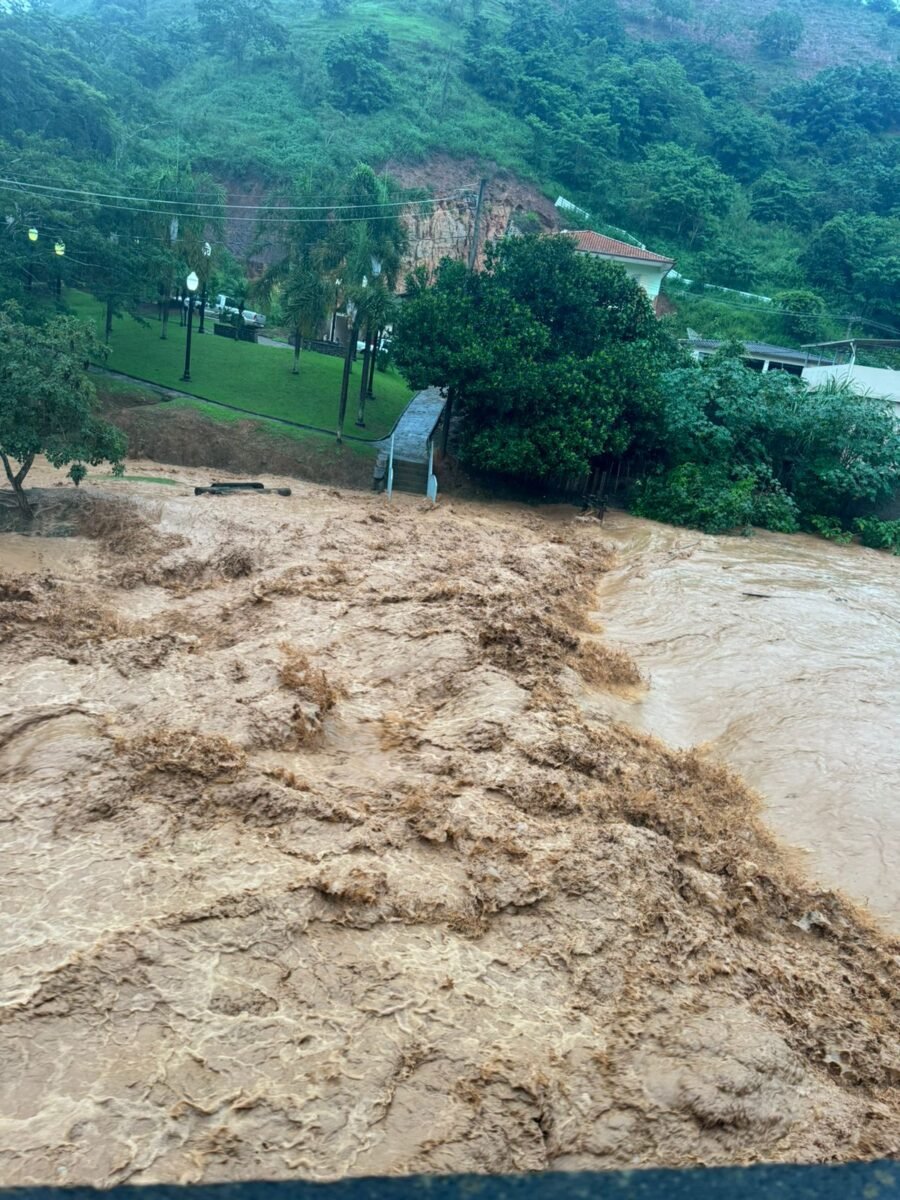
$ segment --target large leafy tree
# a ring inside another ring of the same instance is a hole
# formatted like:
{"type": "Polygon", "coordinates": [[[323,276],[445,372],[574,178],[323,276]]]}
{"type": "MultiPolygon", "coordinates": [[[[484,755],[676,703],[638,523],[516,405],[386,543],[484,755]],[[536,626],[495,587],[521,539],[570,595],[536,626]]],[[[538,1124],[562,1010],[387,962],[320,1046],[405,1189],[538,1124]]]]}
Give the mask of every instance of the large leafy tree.
{"type": "Polygon", "coordinates": [[[581,473],[602,456],[623,453],[637,436],[650,442],[655,421],[657,373],[673,352],[640,288],[619,267],[576,254],[572,238],[505,239],[489,253],[485,272],[471,274],[459,264],[444,261],[431,287],[421,278],[409,280],[412,296],[401,309],[395,329],[395,356],[413,386],[443,385],[461,416],[460,458],[472,467],[538,481],[560,473],[581,473]]]}
{"type": "Polygon", "coordinates": [[[900,218],[883,218],[842,213],[816,230],[800,257],[809,279],[817,287],[858,307],[865,313],[894,325],[900,324],[900,218]]]}
{"type": "Polygon", "coordinates": [[[772,58],[783,58],[791,55],[798,49],[802,41],[804,32],[804,22],[800,15],[792,11],[774,10],[766,15],[760,22],[758,28],[758,47],[763,54],[772,58]]]}
{"type": "Polygon", "coordinates": [[[382,61],[389,54],[390,42],[386,32],[364,29],[339,36],[325,47],[324,59],[330,78],[337,91],[336,102],[338,107],[346,111],[369,113],[385,108],[394,98],[395,90],[391,75],[382,61]]]}
{"type": "Polygon", "coordinates": [[[197,9],[197,19],[201,37],[210,50],[241,63],[246,59],[266,59],[279,53],[287,44],[288,36],[284,27],[275,17],[271,0],[200,0],[197,9]]]}
{"type": "Polygon", "coordinates": [[[633,175],[631,208],[647,228],[654,228],[660,233],[693,242],[704,237],[727,212],[736,195],[735,183],[710,158],[672,143],[652,147],[642,162],[636,165],[633,175]]]}
{"type": "Polygon", "coordinates": [[[92,464],[108,461],[118,465],[125,453],[124,436],[97,415],[95,390],[85,370],[89,359],[102,357],[103,349],[91,328],[71,318],[56,318],[39,328],[23,324],[14,305],[0,309],[0,460],[23,514],[32,515],[23,485],[36,456],[43,453],[53,465],[59,467],[69,463],[92,464]]]}

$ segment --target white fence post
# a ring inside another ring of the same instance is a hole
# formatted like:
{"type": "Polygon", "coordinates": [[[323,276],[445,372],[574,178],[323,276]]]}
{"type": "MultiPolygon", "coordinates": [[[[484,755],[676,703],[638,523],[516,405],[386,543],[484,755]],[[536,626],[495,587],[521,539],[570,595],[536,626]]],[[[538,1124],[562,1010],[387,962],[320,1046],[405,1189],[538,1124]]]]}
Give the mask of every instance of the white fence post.
{"type": "Polygon", "coordinates": [[[433,470],[433,459],[434,453],[433,438],[429,440],[429,457],[427,475],[427,482],[426,493],[428,498],[434,503],[436,502],[438,487],[438,482],[433,470]]]}
{"type": "Polygon", "coordinates": [[[390,443],[389,456],[387,472],[387,477],[386,490],[388,498],[392,497],[393,484],[394,436],[392,433],[390,443]]]}

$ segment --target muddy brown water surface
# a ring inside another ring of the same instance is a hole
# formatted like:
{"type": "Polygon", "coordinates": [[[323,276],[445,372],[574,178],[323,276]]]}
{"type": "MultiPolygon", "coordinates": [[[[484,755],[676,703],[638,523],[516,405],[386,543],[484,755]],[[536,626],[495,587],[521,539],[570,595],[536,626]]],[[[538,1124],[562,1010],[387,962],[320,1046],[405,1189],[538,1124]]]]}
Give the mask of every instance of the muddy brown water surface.
{"type": "MultiPolygon", "coordinates": [[[[291,482],[293,497],[193,497],[187,471],[171,471],[180,488],[117,484],[76,539],[36,549],[12,534],[0,540],[0,1184],[115,1184],[463,1171],[500,1172],[661,1164],[844,1160],[890,1154],[900,1145],[900,945],[819,880],[804,879],[761,820],[756,796],[711,757],[669,746],[619,720],[655,703],[654,690],[636,691],[633,664],[606,642],[621,610],[616,640],[638,642],[618,604],[654,526],[600,528],[557,513],[350,493],[291,482]]],[[[695,740],[690,712],[672,739],[695,740]]],[[[51,489],[58,475],[36,466],[36,481],[51,489]]]]}
{"type": "Polygon", "coordinates": [[[619,551],[618,563],[599,584],[597,615],[609,636],[627,647],[648,677],[649,687],[631,699],[608,704],[618,716],[678,747],[702,743],[737,770],[765,799],[767,820],[786,843],[807,852],[806,870],[828,886],[843,889],[900,933],[900,559],[864,548],[836,546],[812,537],[758,533],[751,538],[705,536],[611,513],[605,528],[619,551]]]}

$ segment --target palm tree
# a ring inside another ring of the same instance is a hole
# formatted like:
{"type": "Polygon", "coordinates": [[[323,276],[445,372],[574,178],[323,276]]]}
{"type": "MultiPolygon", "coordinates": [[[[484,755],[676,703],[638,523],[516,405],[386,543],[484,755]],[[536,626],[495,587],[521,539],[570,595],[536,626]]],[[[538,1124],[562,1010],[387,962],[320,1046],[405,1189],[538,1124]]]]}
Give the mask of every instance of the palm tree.
{"type": "Polygon", "coordinates": [[[346,211],[354,213],[351,221],[333,222],[332,245],[341,258],[341,274],[348,286],[348,311],[352,311],[342,379],[337,431],[338,443],[342,440],[352,365],[361,326],[367,324],[367,350],[363,373],[363,386],[358,423],[363,424],[370,355],[370,327],[366,311],[380,292],[389,300],[397,283],[408,238],[406,229],[391,202],[391,192],[386,182],[365,165],[359,165],[348,180],[346,203],[355,207],[346,211]],[[378,281],[369,295],[368,285],[370,276],[378,281]]]}
{"type": "Polygon", "coordinates": [[[286,320],[294,335],[294,356],[291,373],[299,375],[299,361],[303,337],[312,338],[325,315],[328,303],[334,296],[334,283],[327,278],[340,259],[334,252],[329,239],[331,229],[328,210],[316,204],[321,202],[310,178],[299,182],[293,191],[284,196],[289,203],[315,215],[306,216],[293,227],[287,243],[279,233],[274,241],[270,230],[262,230],[256,242],[257,251],[278,256],[250,290],[257,304],[268,305],[275,295],[279,296],[286,320]]]}
{"type": "Polygon", "coordinates": [[[202,248],[205,241],[221,239],[224,231],[223,208],[225,201],[225,189],[206,173],[192,174],[189,169],[164,168],[152,177],[145,176],[144,194],[159,196],[159,208],[144,217],[144,235],[153,250],[148,264],[156,278],[160,300],[161,338],[166,340],[170,299],[178,281],[193,269],[199,273],[204,271],[202,248]],[[174,194],[186,211],[173,219],[171,200],[174,194]]]}
{"type": "Polygon", "coordinates": [[[384,286],[379,275],[374,286],[367,288],[362,305],[362,318],[365,329],[365,348],[357,414],[356,426],[365,427],[365,414],[366,400],[372,393],[372,385],[374,374],[379,336],[389,320],[389,315],[394,304],[394,295],[384,286]]]}
{"type": "Polygon", "coordinates": [[[299,362],[303,337],[312,338],[326,314],[331,292],[329,285],[316,268],[307,261],[296,265],[287,278],[282,296],[282,307],[287,322],[294,329],[294,349],[292,374],[299,375],[299,362]]]}

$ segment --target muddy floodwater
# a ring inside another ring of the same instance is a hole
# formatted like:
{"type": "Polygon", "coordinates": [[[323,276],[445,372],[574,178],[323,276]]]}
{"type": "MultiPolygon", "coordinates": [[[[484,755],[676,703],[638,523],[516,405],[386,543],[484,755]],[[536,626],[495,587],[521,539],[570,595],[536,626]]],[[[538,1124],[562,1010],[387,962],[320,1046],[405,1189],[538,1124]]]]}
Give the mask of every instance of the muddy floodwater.
{"type": "Polygon", "coordinates": [[[609,637],[629,650],[649,679],[649,687],[636,698],[609,702],[619,716],[679,747],[701,743],[738,770],[764,797],[768,822],[787,844],[805,851],[805,870],[826,885],[844,890],[896,930],[900,928],[900,559],[864,548],[836,546],[812,537],[757,533],[753,538],[707,536],[612,514],[605,529],[619,551],[617,564],[600,582],[596,613],[609,637]]]}
{"type": "Polygon", "coordinates": [[[0,538],[0,1185],[186,1183],[456,1172],[509,1172],[768,1161],[829,1162],[890,1156],[900,1144],[900,942],[832,888],[835,883],[887,914],[894,846],[897,566],[890,558],[793,539],[716,540],[613,517],[605,528],[573,512],[348,492],[270,477],[293,495],[194,496],[195,472],[171,470],[175,488],[137,482],[75,491],[43,463],[33,473],[67,538],[0,538]],[[742,769],[766,804],[715,753],[742,769]]]}

